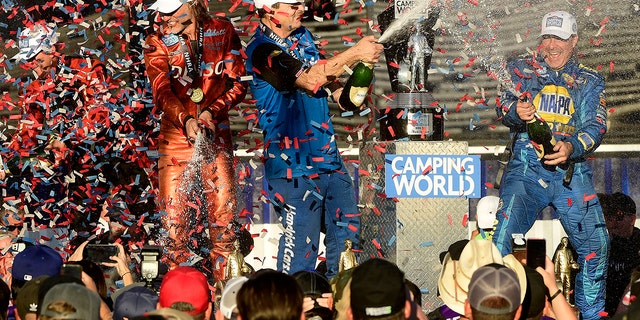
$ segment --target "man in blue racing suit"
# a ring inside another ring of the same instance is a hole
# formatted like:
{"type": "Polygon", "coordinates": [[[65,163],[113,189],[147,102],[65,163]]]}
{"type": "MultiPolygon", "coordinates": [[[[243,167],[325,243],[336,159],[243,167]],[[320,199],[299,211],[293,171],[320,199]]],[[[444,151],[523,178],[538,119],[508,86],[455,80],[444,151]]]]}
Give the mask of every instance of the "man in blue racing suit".
{"type": "Polygon", "coordinates": [[[284,228],[284,232],[280,239],[277,266],[278,270],[291,274],[301,270],[311,270],[315,268],[319,252],[319,240],[321,229],[325,230],[327,277],[331,279],[338,271],[338,260],[346,239],[351,239],[355,249],[359,244],[360,221],[352,182],[339,153],[329,112],[327,99],[330,93],[337,102],[342,87],[335,81],[344,71],[344,66],[351,66],[360,61],[376,63],[383,49],[373,36],[364,37],[354,46],[331,58],[324,60],[310,32],[301,23],[305,3],[294,0],[255,0],[255,6],[261,22],[247,47],[246,71],[254,78],[248,82],[259,111],[258,121],[264,136],[264,165],[270,199],[284,228]]]}
{"type": "Polygon", "coordinates": [[[571,243],[577,251],[580,269],[575,280],[575,303],[580,309],[583,319],[600,319],[604,304],[605,286],[609,241],[601,207],[592,182],[592,172],[585,162],[587,156],[599,146],[607,129],[604,79],[594,71],[579,65],[574,58],[575,49],[578,39],[575,18],[563,10],[549,13],[543,17],[539,53],[532,56],[510,60],[507,65],[512,81],[512,90],[506,90],[497,109],[498,115],[514,136],[513,142],[513,154],[507,167],[500,189],[501,205],[496,215],[498,222],[493,239],[503,255],[510,254],[512,233],[525,234],[532,226],[543,209],[550,205],[555,209],[571,243]],[[541,160],[534,149],[540,147],[531,141],[526,130],[526,123],[534,119],[534,115],[545,120],[550,127],[557,142],[553,148],[554,153],[545,155],[541,160]]]}

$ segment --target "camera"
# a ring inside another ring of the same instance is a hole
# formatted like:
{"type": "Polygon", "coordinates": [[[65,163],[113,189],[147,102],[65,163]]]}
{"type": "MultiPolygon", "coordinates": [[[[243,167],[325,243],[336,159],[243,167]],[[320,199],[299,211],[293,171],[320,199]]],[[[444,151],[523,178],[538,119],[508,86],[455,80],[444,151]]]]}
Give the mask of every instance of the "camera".
{"type": "Polygon", "coordinates": [[[145,281],[147,287],[152,288],[153,284],[153,280],[158,277],[159,273],[159,258],[162,252],[161,247],[148,245],[142,248],[141,254],[142,258],[141,265],[141,273],[142,277],[145,281]]]}

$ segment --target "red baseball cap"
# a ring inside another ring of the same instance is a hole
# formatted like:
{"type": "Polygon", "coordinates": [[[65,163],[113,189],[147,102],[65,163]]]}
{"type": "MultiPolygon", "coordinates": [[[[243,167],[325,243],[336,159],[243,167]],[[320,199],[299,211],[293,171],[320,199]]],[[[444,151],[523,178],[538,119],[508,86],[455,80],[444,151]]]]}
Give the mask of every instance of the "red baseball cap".
{"type": "Polygon", "coordinates": [[[195,309],[186,313],[193,315],[204,313],[207,309],[211,300],[211,291],[205,275],[193,267],[181,266],[168,272],[164,277],[160,287],[159,296],[159,303],[161,308],[169,308],[173,304],[177,302],[184,302],[192,304],[195,309]]]}

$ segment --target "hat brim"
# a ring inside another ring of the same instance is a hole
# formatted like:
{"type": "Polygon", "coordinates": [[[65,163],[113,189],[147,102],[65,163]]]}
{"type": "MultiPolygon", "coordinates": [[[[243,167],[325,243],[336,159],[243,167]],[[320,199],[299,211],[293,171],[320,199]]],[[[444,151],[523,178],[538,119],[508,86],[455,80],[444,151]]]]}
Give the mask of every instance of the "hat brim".
{"type": "Polygon", "coordinates": [[[190,1],[191,0],[187,1],[184,2],[180,0],[158,0],[150,6],[149,9],[152,10],[162,13],[167,14],[167,13],[171,13],[177,10],[185,3],[190,1]]]}
{"type": "Polygon", "coordinates": [[[556,36],[564,40],[568,40],[574,34],[560,30],[546,30],[539,35],[539,38],[544,37],[542,36],[549,35],[556,36]]]}
{"type": "Polygon", "coordinates": [[[515,272],[518,278],[520,286],[521,294],[521,302],[524,301],[525,295],[526,295],[527,281],[526,271],[524,267],[520,261],[518,261],[516,257],[512,254],[508,254],[502,258],[503,260],[503,264],[515,272]]]}
{"type": "Polygon", "coordinates": [[[37,55],[43,50],[39,48],[38,50],[33,50],[30,48],[27,50],[22,50],[11,58],[12,61],[27,61],[33,58],[37,55]]]}
{"type": "Polygon", "coordinates": [[[447,253],[444,258],[440,276],[438,282],[438,288],[440,297],[449,308],[459,314],[464,314],[464,305],[467,298],[467,292],[459,287],[454,277],[456,261],[452,260],[449,253],[447,253]]]}

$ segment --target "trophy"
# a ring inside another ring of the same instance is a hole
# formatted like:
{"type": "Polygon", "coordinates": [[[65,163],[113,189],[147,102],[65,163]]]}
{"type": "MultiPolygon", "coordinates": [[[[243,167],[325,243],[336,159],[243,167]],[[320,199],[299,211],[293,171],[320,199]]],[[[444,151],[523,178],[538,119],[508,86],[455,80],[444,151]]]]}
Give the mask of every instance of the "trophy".
{"type": "Polygon", "coordinates": [[[339,272],[345,271],[355,267],[358,265],[357,259],[352,249],[352,239],[346,239],[344,243],[345,245],[345,250],[340,253],[339,262],[339,272]]]}
{"type": "Polygon", "coordinates": [[[428,71],[431,61],[435,39],[433,27],[438,19],[440,8],[420,5],[416,2],[395,0],[392,4],[378,16],[378,21],[382,34],[379,40],[383,44],[391,86],[394,94],[387,113],[379,115],[381,140],[442,140],[444,132],[443,111],[429,92],[428,79],[428,71]]]}
{"type": "Polygon", "coordinates": [[[568,303],[572,306],[574,305],[571,300],[571,295],[573,292],[575,284],[574,281],[574,271],[579,269],[579,264],[575,261],[573,251],[570,245],[568,237],[563,237],[554,254],[554,259],[553,259],[556,278],[559,288],[561,288],[563,295],[568,303]]]}

